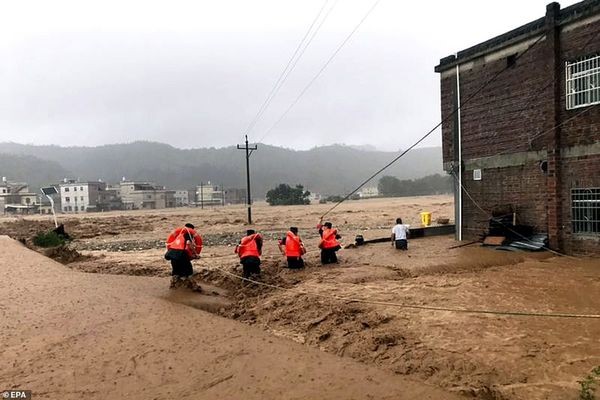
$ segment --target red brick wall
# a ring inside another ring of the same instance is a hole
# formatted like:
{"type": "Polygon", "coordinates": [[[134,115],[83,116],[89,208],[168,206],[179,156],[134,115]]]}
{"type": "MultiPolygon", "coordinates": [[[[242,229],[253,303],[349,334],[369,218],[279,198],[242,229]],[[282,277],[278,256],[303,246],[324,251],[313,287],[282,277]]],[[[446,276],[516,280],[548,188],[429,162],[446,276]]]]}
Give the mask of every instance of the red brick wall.
{"type": "MultiPolygon", "coordinates": [[[[516,65],[502,73],[484,89],[473,97],[474,93],[507,65],[506,56],[483,65],[483,60],[475,61],[475,66],[467,70],[461,69],[460,79],[461,83],[461,101],[463,105],[461,109],[462,145],[463,158],[468,159],[494,155],[503,152],[537,150],[543,147],[540,140],[534,141],[530,147],[528,138],[543,130],[542,125],[546,121],[548,108],[552,99],[550,88],[546,88],[542,93],[538,92],[548,84],[544,78],[543,45],[542,41],[516,61],[516,65]]],[[[454,91],[445,93],[454,81],[454,77],[446,77],[441,81],[442,93],[442,118],[446,117],[452,110],[454,91]]],[[[451,161],[452,153],[447,150],[452,139],[453,120],[449,119],[443,126],[444,161],[451,161]]]]}
{"type": "MultiPolygon", "coordinates": [[[[455,107],[454,103],[456,83],[454,77],[452,76],[441,79],[441,118],[443,119],[450,116],[455,107]]],[[[453,142],[454,118],[447,118],[449,119],[442,124],[442,140],[443,162],[452,162],[454,152],[453,142]]]]}
{"type": "Polygon", "coordinates": [[[561,171],[563,183],[563,195],[562,214],[564,217],[563,224],[564,228],[563,233],[563,241],[565,253],[573,254],[600,254],[600,236],[586,236],[572,233],[572,228],[571,221],[572,217],[571,204],[571,194],[570,192],[572,188],[585,188],[600,187],[600,155],[594,155],[592,156],[586,156],[569,158],[561,160],[561,171]]]}
{"type": "MultiPolygon", "coordinates": [[[[554,95],[552,86],[547,84],[552,63],[548,62],[549,42],[543,40],[516,61],[516,65],[504,72],[472,100],[466,100],[495,74],[507,65],[507,59],[503,58],[483,64],[483,58],[476,60],[471,68],[461,70],[461,99],[464,105],[461,111],[462,153],[465,160],[482,157],[526,151],[546,150],[551,128],[555,125],[553,110],[554,95]]],[[[511,204],[516,207],[520,223],[535,226],[541,233],[549,230],[548,205],[556,201],[563,249],[570,253],[600,253],[600,236],[592,238],[572,234],[571,226],[570,189],[577,187],[600,187],[600,155],[559,160],[560,177],[556,196],[546,175],[541,172],[536,162],[514,167],[483,169],[483,181],[472,181],[472,171],[464,171],[462,182],[477,202],[488,212],[498,205],[511,204]]],[[[559,113],[561,147],[589,145],[600,141],[600,106],[592,106],[585,113],[570,121],[566,121],[585,109],[566,110],[564,66],[558,74],[560,90],[559,113]]],[[[600,51],[599,20],[560,34],[560,64],[600,51]]],[[[482,212],[463,194],[464,238],[473,238],[486,229],[489,216],[482,212]]],[[[446,117],[454,110],[455,81],[453,68],[441,81],[442,118],[446,117]]],[[[450,118],[442,124],[443,162],[450,162],[454,159],[452,145],[454,118],[450,118]]]]}
{"type": "MultiPolygon", "coordinates": [[[[568,61],[573,61],[583,56],[592,55],[600,53],[600,34],[598,33],[600,21],[596,21],[575,29],[561,33],[561,64],[563,65],[568,61]]],[[[561,144],[566,147],[590,144],[600,140],[600,106],[593,106],[583,114],[565,123],[561,127],[561,144]]],[[[561,113],[560,117],[561,121],[565,121],[586,109],[580,108],[569,110],[566,109],[565,75],[564,72],[560,75],[561,83],[561,113]]]]}
{"type": "Polygon", "coordinates": [[[463,185],[476,202],[485,210],[485,214],[475,206],[468,196],[463,194],[463,232],[465,239],[476,239],[478,234],[487,230],[489,218],[493,209],[499,206],[511,205],[517,214],[517,223],[534,226],[539,231],[544,232],[547,226],[545,197],[546,189],[546,175],[541,171],[537,162],[531,162],[521,166],[486,169],[482,171],[482,181],[474,181],[472,171],[465,171],[463,175],[463,185]]]}

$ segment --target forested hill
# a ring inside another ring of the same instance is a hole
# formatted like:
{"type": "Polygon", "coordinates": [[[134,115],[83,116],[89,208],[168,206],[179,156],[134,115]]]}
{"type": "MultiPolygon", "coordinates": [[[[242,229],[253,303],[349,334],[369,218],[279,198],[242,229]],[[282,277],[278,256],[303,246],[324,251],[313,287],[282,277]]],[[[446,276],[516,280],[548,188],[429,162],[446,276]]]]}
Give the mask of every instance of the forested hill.
{"type": "MultiPolygon", "coordinates": [[[[151,181],[169,188],[191,188],[200,183],[208,181],[227,187],[245,187],[245,153],[235,147],[190,149],[180,149],[164,144],[152,142],[134,142],[127,144],[117,144],[94,147],[70,147],[26,145],[11,143],[0,143],[0,175],[13,180],[26,180],[33,186],[61,181],[64,177],[85,180],[101,180],[118,183],[121,179],[151,181]]],[[[266,191],[280,183],[301,184],[310,191],[326,194],[340,194],[347,193],[372,173],[394,158],[399,153],[365,150],[342,145],[319,147],[304,151],[299,151],[259,144],[258,149],[251,157],[252,188],[255,198],[264,198],[266,191]]],[[[384,173],[402,179],[411,179],[442,172],[441,148],[437,147],[414,149],[384,173]]],[[[377,186],[377,178],[369,185],[377,186]]]]}

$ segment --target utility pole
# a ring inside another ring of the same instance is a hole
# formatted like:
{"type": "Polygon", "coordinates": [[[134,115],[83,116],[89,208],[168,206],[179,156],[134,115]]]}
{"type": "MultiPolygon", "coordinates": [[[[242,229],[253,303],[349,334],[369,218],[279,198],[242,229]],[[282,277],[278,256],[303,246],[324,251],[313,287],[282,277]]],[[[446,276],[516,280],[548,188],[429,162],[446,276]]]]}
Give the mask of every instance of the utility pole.
{"type": "Polygon", "coordinates": [[[249,147],[248,138],[245,134],[245,146],[237,145],[237,149],[241,150],[245,150],[246,154],[246,164],[247,186],[247,194],[248,216],[248,224],[252,224],[251,207],[252,200],[251,199],[250,178],[249,159],[250,155],[250,151],[258,150],[256,145],[249,147]]]}
{"type": "Polygon", "coordinates": [[[204,186],[203,182],[201,182],[200,189],[200,195],[201,209],[203,209],[204,201],[203,190],[203,186],[204,186]]]}

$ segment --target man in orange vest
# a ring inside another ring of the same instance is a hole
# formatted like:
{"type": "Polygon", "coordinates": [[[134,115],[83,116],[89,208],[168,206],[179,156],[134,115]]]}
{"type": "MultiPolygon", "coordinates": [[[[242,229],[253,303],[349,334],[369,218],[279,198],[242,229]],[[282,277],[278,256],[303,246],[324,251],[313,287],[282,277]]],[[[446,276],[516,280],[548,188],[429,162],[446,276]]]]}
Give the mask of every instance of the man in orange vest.
{"type": "Polygon", "coordinates": [[[298,234],[298,227],[290,227],[289,231],[286,234],[279,242],[279,249],[287,258],[288,268],[293,269],[297,269],[304,268],[304,261],[301,256],[307,252],[298,234]]]}
{"type": "Polygon", "coordinates": [[[190,260],[199,259],[203,244],[201,236],[195,230],[194,225],[188,223],[183,227],[177,228],[171,232],[167,239],[166,245],[167,251],[164,258],[171,261],[173,279],[170,286],[174,288],[179,280],[185,280],[193,274],[193,268],[190,260]]]}
{"type": "Polygon", "coordinates": [[[320,250],[321,248],[321,263],[323,264],[338,263],[336,252],[341,249],[340,244],[337,239],[341,239],[341,236],[338,234],[337,229],[333,229],[331,222],[326,222],[322,225],[322,218],[317,226],[321,239],[319,245],[320,250]]]}
{"type": "Polygon", "coordinates": [[[235,248],[235,252],[240,258],[240,262],[243,267],[243,278],[249,278],[251,274],[260,275],[260,266],[261,262],[260,258],[262,251],[263,240],[261,235],[253,230],[248,230],[246,235],[235,248]]]}

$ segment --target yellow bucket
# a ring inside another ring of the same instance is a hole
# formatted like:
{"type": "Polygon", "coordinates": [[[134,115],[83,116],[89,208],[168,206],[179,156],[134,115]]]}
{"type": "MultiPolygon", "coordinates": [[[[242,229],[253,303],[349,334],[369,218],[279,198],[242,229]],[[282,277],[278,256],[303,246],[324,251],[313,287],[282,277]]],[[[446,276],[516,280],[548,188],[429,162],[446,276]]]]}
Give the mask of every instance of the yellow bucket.
{"type": "Polygon", "coordinates": [[[430,212],[420,212],[421,220],[422,225],[427,227],[427,226],[431,225],[431,221],[432,213],[430,212]]]}

